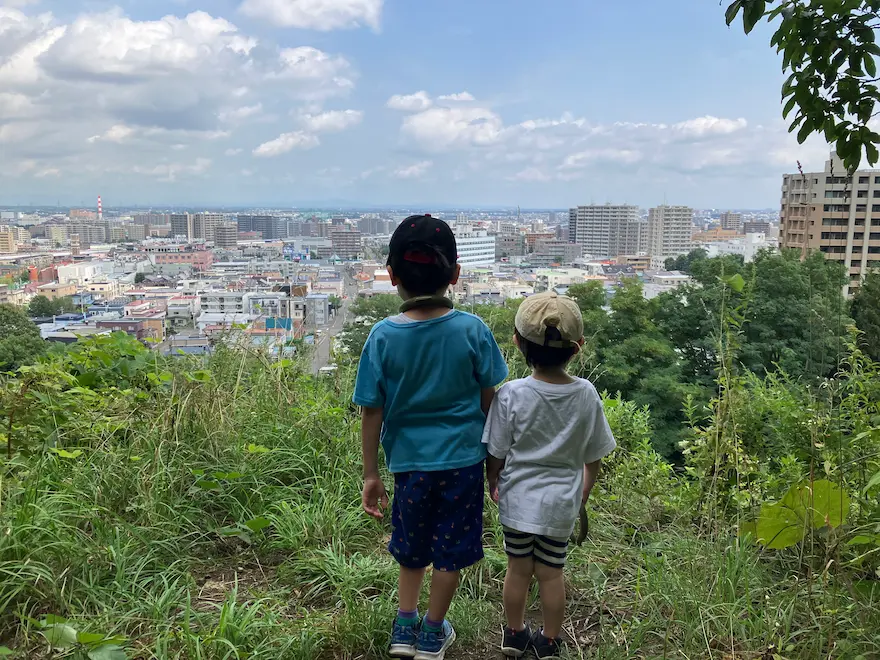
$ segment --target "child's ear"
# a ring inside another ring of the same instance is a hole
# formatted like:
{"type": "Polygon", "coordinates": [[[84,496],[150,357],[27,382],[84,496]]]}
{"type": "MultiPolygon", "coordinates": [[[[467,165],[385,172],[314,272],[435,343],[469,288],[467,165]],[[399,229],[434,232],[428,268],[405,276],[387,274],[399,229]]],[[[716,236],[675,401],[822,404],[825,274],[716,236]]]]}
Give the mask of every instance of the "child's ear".
{"type": "Polygon", "coordinates": [[[386,268],[393,286],[397,286],[398,284],[397,280],[390,265],[386,267],[386,268]]]}
{"type": "Polygon", "coordinates": [[[585,341],[583,337],[582,337],[576,342],[575,351],[575,355],[580,351],[585,341]]]}
{"type": "Polygon", "coordinates": [[[455,267],[452,279],[451,278],[450,284],[453,285],[457,284],[460,276],[461,270],[461,265],[456,263],[455,267]]]}

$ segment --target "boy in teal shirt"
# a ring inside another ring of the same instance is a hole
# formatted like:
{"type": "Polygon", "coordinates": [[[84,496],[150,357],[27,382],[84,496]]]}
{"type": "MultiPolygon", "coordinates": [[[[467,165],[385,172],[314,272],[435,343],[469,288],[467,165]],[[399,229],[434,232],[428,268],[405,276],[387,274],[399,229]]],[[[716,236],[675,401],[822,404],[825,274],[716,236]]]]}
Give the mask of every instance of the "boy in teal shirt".
{"type": "Polygon", "coordinates": [[[460,570],[483,559],[482,529],[485,447],[481,441],[485,418],[497,385],[507,377],[507,367],[490,330],[478,317],[452,309],[452,303],[443,297],[460,274],[454,235],[446,223],[427,215],[408,217],[393,234],[389,248],[388,271],[404,302],[401,313],[375,325],[364,347],[359,365],[353,403],[362,406],[362,433],[364,468],[363,508],[369,515],[381,519],[388,499],[378,471],[378,447],[380,440],[395,483],[389,550],[399,564],[399,611],[392,631],[391,656],[421,660],[442,660],[456,633],[445,617],[458,585],[460,570]],[[425,619],[419,620],[418,599],[427,566],[433,565],[430,601],[425,619]]]}

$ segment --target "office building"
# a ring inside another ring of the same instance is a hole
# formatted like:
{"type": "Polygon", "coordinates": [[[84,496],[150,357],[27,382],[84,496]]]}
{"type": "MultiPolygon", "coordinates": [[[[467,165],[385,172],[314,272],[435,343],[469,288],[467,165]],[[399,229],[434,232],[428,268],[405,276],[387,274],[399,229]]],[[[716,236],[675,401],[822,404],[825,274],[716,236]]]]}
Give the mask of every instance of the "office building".
{"type": "Polygon", "coordinates": [[[743,223],[742,233],[747,234],[763,234],[768,235],[771,229],[771,225],[769,221],[759,221],[748,221],[743,223]]]}
{"type": "Polygon", "coordinates": [[[663,205],[649,210],[648,221],[648,229],[649,235],[647,252],[655,259],[663,259],[688,253],[692,247],[693,221],[693,209],[686,206],[673,206],[663,205]]]}
{"type": "Polygon", "coordinates": [[[331,230],[331,241],[334,255],[341,259],[348,260],[357,259],[361,256],[363,251],[362,244],[362,232],[339,227],[331,230]]]}
{"type": "Polygon", "coordinates": [[[580,206],[570,209],[569,218],[568,241],[580,245],[585,256],[596,258],[605,258],[614,257],[620,254],[632,254],[644,250],[646,226],[639,216],[638,206],[605,204],[599,205],[580,206]]]}
{"type": "Polygon", "coordinates": [[[554,264],[565,265],[569,265],[582,256],[582,246],[577,244],[554,240],[542,240],[537,243],[535,252],[528,257],[528,262],[534,267],[547,267],[554,264]]]}
{"type": "Polygon", "coordinates": [[[238,231],[243,233],[252,232],[257,232],[265,240],[275,240],[287,237],[288,233],[287,228],[287,221],[285,218],[265,215],[237,215],[238,231]]]}
{"type": "Polygon", "coordinates": [[[149,225],[137,224],[129,224],[124,227],[127,240],[140,242],[146,239],[149,225]]]}
{"type": "Polygon", "coordinates": [[[194,232],[193,217],[191,213],[170,214],[171,234],[174,237],[182,237],[188,239],[194,238],[194,232]]]}
{"type": "Polygon", "coordinates": [[[239,226],[236,222],[223,221],[215,229],[215,238],[214,242],[217,248],[237,248],[239,226]]]}
{"type": "Polygon", "coordinates": [[[458,263],[464,268],[469,267],[493,265],[495,261],[496,247],[496,236],[488,234],[485,230],[478,230],[469,225],[457,225],[453,230],[455,235],[458,252],[458,263]]]}
{"type": "Polygon", "coordinates": [[[783,174],[779,237],[780,247],[800,250],[804,256],[810,250],[820,250],[827,259],[839,262],[847,268],[849,280],[844,289],[847,296],[854,293],[869,270],[880,268],[880,170],[858,170],[850,177],[846,175],[846,170],[836,153],[832,152],[823,172],[783,174]]]}
{"type": "Polygon", "coordinates": [[[226,219],[222,214],[216,213],[202,212],[196,213],[193,217],[193,238],[207,242],[213,242],[215,239],[215,233],[216,227],[226,219]]]}
{"type": "Polygon", "coordinates": [[[512,233],[510,234],[500,234],[495,236],[496,244],[496,260],[507,259],[511,257],[522,256],[526,254],[525,235],[518,233],[512,233]]]}
{"type": "Polygon", "coordinates": [[[736,231],[737,233],[741,232],[743,224],[743,218],[741,213],[727,212],[720,213],[720,223],[721,229],[726,230],[736,231]]]}

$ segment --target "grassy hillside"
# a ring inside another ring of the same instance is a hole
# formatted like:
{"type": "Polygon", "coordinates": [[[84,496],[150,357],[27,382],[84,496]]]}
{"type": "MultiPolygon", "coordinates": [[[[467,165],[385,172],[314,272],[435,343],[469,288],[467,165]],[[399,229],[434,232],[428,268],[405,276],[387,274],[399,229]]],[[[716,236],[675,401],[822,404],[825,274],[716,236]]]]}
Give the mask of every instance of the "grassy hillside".
{"type": "MultiPolygon", "coordinates": [[[[369,520],[360,510],[359,417],[349,404],[352,372],[343,368],[335,379],[316,380],[297,362],[268,362],[262,355],[220,352],[207,363],[179,359],[167,364],[123,334],[89,341],[26,369],[3,382],[0,423],[9,452],[0,463],[0,650],[14,658],[346,659],[383,657],[395,606],[395,566],[384,549],[389,526],[369,520]],[[49,652],[49,641],[65,649],[49,652]]],[[[846,522],[836,528],[818,527],[788,549],[772,550],[738,535],[736,527],[805,474],[810,458],[749,466],[731,460],[713,423],[691,430],[693,462],[677,471],[651,449],[650,415],[629,402],[609,399],[607,412],[620,444],[592,502],[590,537],[571,554],[568,635],[578,643],[572,658],[880,658],[876,546],[847,543],[877,533],[873,490],[860,500],[855,487],[846,522]],[[729,474],[744,475],[753,485],[731,481],[729,474]]],[[[492,658],[500,626],[501,582],[505,565],[495,511],[490,505],[486,519],[486,560],[466,573],[450,615],[461,637],[449,658],[492,658]]],[[[821,412],[783,399],[784,384],[762,381],[729,388],[744,393],[736,420],[714,420],[749,432],[762,433],[782,458],[789,453],[787,434],[819,441],[821,412]]],[[[875,373],[859,382],[877,387],[875,373]]],[[[836,468],[813,462],[816,473],[836,468]]]]}

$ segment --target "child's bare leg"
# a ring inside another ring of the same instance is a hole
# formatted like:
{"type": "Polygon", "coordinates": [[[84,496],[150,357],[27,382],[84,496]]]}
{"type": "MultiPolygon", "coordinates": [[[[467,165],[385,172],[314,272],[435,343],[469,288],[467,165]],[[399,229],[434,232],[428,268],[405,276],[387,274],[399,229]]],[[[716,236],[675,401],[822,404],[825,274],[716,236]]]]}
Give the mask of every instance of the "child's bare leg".
{"type": "Polygon", "coordinates": [[[442,622],[445,618],[459,583],[460,571],[442,571],[435,568],[433,572],[428,612],[426,617],[433,622],[442,622]]]}
{"type": "Polygon", "coordinates": [[[535,565],[533,557],[509,557],[507,572],[505,578],[503,592],[503,604],[508,627],[516,632],[525,629],[525,609],[535,565]]]}
{"type": "Polygon", "coordinates": [[[534,572],[539,584],[539,590],[543,613],[544,623],[544,636],[551,639],[560,637],[565,609],[565,590],[563,572],[562,568],[554,568],[540,562],[535,562],[534,572]]]}
{"type": "Polygon", "coordinates": [[[399,578],[399,610],[408,612],[417,611],[421,588],[425,573],[426,568],[414,569],[408,568],[401,566],[399,578]]]}

